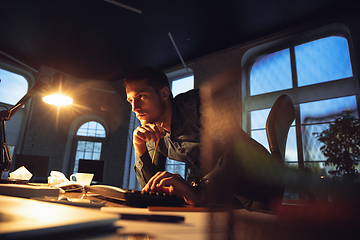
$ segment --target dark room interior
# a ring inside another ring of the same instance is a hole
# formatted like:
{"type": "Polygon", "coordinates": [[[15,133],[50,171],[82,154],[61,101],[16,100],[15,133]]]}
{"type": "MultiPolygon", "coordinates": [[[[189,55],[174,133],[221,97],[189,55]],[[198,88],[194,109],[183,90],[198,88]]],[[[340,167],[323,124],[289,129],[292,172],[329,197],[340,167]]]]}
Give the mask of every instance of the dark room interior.
{"type": "MultiPolygon", "coordinates": [[[[234,128],[239,127],[271,154],[281,160],[280,170],[254,160],[247,165],[235,165],[258,181],[276,184],[281,181],[281,203],[273,208],[276,212],[238,211],[226,208],[175,209],[184,214],[187,225],[158,226],[168,230],[160,234],[148,221],[125,221],[122,231],[133,234],[142,239],[353,239],[357,236],[355,220],[359,213],[360,145],[359,115],[360,93],[359,83],[360,57],[360,3],[353,0],[65,0],[0,0],[0,116],[3,128],[6,121],[6,139],[2,135],[3,151],[1,167],[3,172],[8,150],[12,162],[4,172],[13,172],[23,165],[34,174],[30,184],[47,184],[50,178],[62,174],[67,178],[78,172],[97,172],[91,183],[135,191],[142,190],[134,172],[135,151],[133,145],[133,132],[140,123],[136,118],[128,101],[124,79],[131,71],[143,67],[155,67],[167,75],[173,94],[194,88],[199,89],[202,103],[202,144],[200,159],[203,169],[214,166],[218,157],[212,141],[221,140],[223,144],[216,147],[234,150],[235,158],[252,149],[237,145],[238,141],[234,128]],[[41,98],[46,94],[35,88],[39,82],[54,82],[58,73],[66,79],[63,91],[71,95],[73,102],[70,106],[56,107],[43,103],[41,98]],[[350,170],[343,171],[342,152],[332,159],[330,153],[337,152],[329,140],[336,121],[352,120],[352,128],[344,140],[337,136],[338,146],[354,146],[355,150],[347,148],[347,157],[352,159],[350,170]],[[278,151],[270,138],[268,122],[277,102],[283,95],[287,95],[291,106],[272,119],[289,134],[281,140],[282,150],[278,151]],[[19,105],[11,119],[6,115],[26,93],[32,93],[23,105],[19,105]],[[14,80],[19,77],[23,80],[21,88],[14,80]],[[290,122],[283,123],[291,110],[290,122]],[[201,211],[207,216],[192,214],[201,211]],[[191,84],[184,83],[190,79],[191,84]]],[[[185,179],[188,165],[167,159],[166,171],[178,173],[185,179]]],[[[119,218],[117,213],[133,213],[122,210],[111,212],[105,209],[104,214],[100,224],[112,223],[119,218]]],[[[3,222],[3,207],[11,200],[0,198],[0,227],[3,222]]],[[[0,229],[0,239],[7,234],[0,229]]],[[[15,235],[15,239],[22,239],[23,235],[15,235]]]]}

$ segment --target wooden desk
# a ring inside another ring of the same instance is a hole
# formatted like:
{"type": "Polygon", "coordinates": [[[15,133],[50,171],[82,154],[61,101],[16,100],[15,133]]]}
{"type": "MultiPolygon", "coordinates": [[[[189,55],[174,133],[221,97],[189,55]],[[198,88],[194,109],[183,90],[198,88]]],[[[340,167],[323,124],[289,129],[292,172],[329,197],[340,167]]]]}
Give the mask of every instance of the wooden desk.
{"type": "MultiPolygon", "coordinates": [[[[266,239],[274,239],[285,240],[292,239],[296,240],[343,239],[358,239],[356,220],[360,213],[359,208],[355,208],[344,205],[339,206],[307,203],[290,203],[284,204],[277,209],[276,214],[249,211],[244,209],[240,209],[229,211],[222,210],[213,212],[206,208],[199,208],[183,207],[185,208],[158,207],[140,208],[128,207],[115,202],[106,201],[105,206],[96,210],[105,213],[115,213],[120,219],[114,222],[118,230],[99,236],[93,236],[90,238],[80,238],[83,239],[101,240],[108,239],[119,239],[120,236],[136,236],[150,239],[170,239],[174,240],[187,239],[207,240],[228,239],[266,239]],[[184,217],[184,221],[176,223],[164,222],[155,222],[139,220],[125,220],[120,218],[121,214],[159,214],[169,216],[179,216],[184,217]]],[[[81,192],[68,192],[65,196],[75,198],[99,199],[93,196],[86,196],[81,192]]]]}

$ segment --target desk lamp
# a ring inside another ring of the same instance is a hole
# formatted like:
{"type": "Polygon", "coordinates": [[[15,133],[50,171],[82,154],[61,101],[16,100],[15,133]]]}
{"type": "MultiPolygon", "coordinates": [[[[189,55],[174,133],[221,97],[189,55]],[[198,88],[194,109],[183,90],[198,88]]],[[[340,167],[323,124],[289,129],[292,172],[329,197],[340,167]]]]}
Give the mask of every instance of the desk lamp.
{"type": "Polygon", "coordinates": [[[5,179],[9,178],[9,172],[12,160],[6,138],[6,126],[5,122],[10,120],[13,115],[26,104],[27,101],[32,97],[39,91],[44,92],[43,101],[49,104],[54,105],[61,106],[71,104],[73,100],[69,96],[62,95],[62,91],[65,84],[65,76],[60,73],[53,74],[52,83],[44,82],[39,79],[23,98],[18,101],[11,109],[0,111],[0,136],[1,140],[0,163],[0,167],[1,179],[5,179]]]}

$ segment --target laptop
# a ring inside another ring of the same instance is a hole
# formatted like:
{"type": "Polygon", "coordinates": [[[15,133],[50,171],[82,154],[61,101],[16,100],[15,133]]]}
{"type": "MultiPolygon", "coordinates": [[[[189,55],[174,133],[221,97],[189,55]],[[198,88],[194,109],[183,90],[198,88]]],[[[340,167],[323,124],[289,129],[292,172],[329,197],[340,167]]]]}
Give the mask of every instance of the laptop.
{"type": "Polygon", "coordinates": [[[68,239],[73,237],[80,233],[81,237],[88,236],[94,236],[94,232],[102,231],[109,228],[115,234],[114,222],[119,219],[119,214],[105,213],[97,209],[78,207],[46,202],[23,198],[0,195],[0,239],[42,239],[45,237],[51,239],[68,239]]]}

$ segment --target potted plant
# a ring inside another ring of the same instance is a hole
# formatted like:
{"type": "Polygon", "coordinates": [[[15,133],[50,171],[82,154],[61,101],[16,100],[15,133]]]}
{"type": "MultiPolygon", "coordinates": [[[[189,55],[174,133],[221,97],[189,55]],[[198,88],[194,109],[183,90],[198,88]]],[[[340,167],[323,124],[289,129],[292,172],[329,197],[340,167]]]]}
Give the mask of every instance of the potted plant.
{"type": "Polygon", "coordinates": [[[346,114],[339,117],[329,124],[329,128],[319,133],[314,133],[319,141],[324,144],[320,149],[321,151],[327,159],[324,165],[334,165],[336,170],[334,171],[329,171],[329,173],[333,175],[333,178],[343,181],[353,181],[359,178],[359,171],[355,168],[360,157],[360,121],[350,114],[350,111],[346,111],[346,114]]]}

